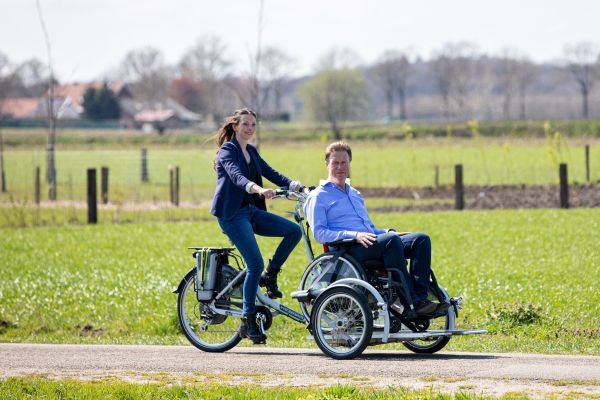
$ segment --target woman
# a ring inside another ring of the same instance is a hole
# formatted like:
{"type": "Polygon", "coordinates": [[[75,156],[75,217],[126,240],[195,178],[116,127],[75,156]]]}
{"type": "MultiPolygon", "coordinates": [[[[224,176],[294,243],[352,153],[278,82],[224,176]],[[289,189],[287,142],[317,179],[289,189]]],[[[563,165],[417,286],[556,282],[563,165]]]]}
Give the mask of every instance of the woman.
{"type": "Polygon", "coordinates": [[[263,160],[254,146],[250,144],[256,131],[257,117],[255,111],[245,108],[235,111],[225,122],[216,135],[216,143],[219,148],[215,162],[215,168],[217,175],[217,185],[210,212],[217,217],[220,227],[236,247],[244,259],[248,269],[243,288],[243,322],[240,336],[249,338],[254,344],[263,343],[267,340],[256,323],[255,299],[260,281],[266,286],[268,296],[272,298],[281,298],[282,294],[277,285],[277,276],[281,267],[302,236],[298,225],[284,218],[266,211],[265,199],[271,199],[276,193],[274,189],[263,188],[262,176],[278,186],[289,186],[293,191],[303,188],[299,182],[290,180],[272,168],[263,160]],[[283,238],[264,272],[264,262],[254,234],[265,236],[283,238]]]}

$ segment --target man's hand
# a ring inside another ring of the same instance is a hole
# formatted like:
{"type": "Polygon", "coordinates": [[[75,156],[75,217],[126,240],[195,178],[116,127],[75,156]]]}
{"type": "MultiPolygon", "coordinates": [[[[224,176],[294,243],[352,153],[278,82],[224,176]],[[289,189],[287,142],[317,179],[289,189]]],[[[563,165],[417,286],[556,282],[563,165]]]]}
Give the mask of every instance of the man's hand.
{"type": "Polygon", "coordinates": [[[372,245],[375,241],[377,236],[375,234],[366,232],[358,232],[356,236],[356,241],[364,247],[367,248],[372,245]]]}

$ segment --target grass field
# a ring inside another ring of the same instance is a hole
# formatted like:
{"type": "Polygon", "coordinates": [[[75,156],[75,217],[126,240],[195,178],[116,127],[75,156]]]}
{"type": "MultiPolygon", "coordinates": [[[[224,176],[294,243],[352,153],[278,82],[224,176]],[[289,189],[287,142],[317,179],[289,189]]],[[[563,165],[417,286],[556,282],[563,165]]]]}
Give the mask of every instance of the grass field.
{"type": "MultiPolygon", "coordinates": [[[[313,400],[331,400],[335,399],[346,400],[395,400],[399,399],[408,400],[451,400],[456,399],[465,400],[490,398],[472,393],[466,387],[466,391],[453,395],[441,393],[431,390],[413,390],[400,387],[392,387],[385,389],[363,388],[347,385],[337,385],[325,388],[311,387],[262,387],[258,385],[222,385],[222,376],[216,374],[214,381],[207,383],[199,378],[196,382],[192,378],[180,383],[171,382],[136,384],[112,380],[85,382],[72,380],[50,381],[43,378],[11,378],[0,381],[0,398],[13,399],[27,398],[42,399],[66,398],[73,399],[152,399],[255,400],[288,400],[292,399],[313,400]]],[[[528,398],[523,393],[502,396],[507,399],[528,398]]]]}
{"type": "MultiPolygon", "coordinates": [[[[434,267],[440,283],[453,295],[463,297],[465,307],[458,321],[459,327],[487,328],[491,334],[477,337],[453,338],[446,349],[474,351],[513,351],[555,353],[600,354],[600,288],[596,279],[600,268],[600,209],[573,209],[569,210],[535,210],[401,214],[380,214],[372,216],[378,226],[392,226],[404,230],[429,232],[434,244],[434,267]]],[[[170,293],[194,261],[186,247],[196,245],[229,245],[212,219],[189,222],[75,225],[0,229],[0,268],[3,278],[0,282],[0,342],[119,343],[187,344],[176,322],[176,295],[170,293]]],[[[268,334],[270,346],[313,347],[314,343],[305,341],[305,326],[278,317],[268,334]]],[[[281,285],[285,293],[295,290],[306,260],[303,247],[297,246],[281,275],[281,285]]],[[[260,244],[266,259],[276,244],[275,240],[261,239],[260,244]]],[[[295,309],[300,308],[287,296],[284,301],[295,309]]]]}
{"type": "MultiPolygon", "coordinates": [[[[354,149],[351,177],[354,185],[359,187],[432,186],[435,182],[435,167],[439,170],[438,183],[442,185],[454,183],[454,164],[464,164],[464,181],[466,185],[533,184],[558,184],[558,163],[565,162],[569,167],[569,182],[586,183],[584,144],[590,144],[590,181],[600,181],[600,139],[563,139],[557,140],[507,138],[463,139],[419,139],[364,141],[349,141],[354,149]]],[[[197,143],[182,147],[157,146],[148,148],[149,183],[141,183],[141,148],[120,149],[116,143],[110,148],[86,148],[57,149],[56,160],[58,183],[58,199],[64,201],[86,201],[86,168],[97,168],[99,183],[101,166],[109,167],[109,199],[111,203],[161,203],[169,200],[169,166],[180,166],[180,201],[201,204],[209,201],[214,190],[215,176],[212,166],[215,150],[212,143],[197,143]]],[[[291,143],[266,142],[261,148],[262,155],[274,167],[286,175],[310,185],[316,184],[326,173],[323,159],[324,149],[328,141],[303,141],[291,143]]],[[[41,178],[44,183],[46,154],[43,147],[5,150],[4,161],[8,192],[0,194],[0,203],[32,203],[34,196],[34,171],[38,165],[41,169],[41,178]]],[[[42,184],[42,199],[46,198],[47,188],[42,184]]]]}

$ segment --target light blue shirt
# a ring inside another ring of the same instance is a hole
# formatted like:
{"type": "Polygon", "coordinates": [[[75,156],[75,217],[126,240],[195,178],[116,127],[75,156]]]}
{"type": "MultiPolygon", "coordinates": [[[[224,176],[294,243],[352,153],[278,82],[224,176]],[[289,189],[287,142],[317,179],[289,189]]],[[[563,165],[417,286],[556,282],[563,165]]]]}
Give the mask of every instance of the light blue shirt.
{"type": "Polygon", "coordinates": [[[366,232],[378,234],[385,233],[386,231],[375,227],[369,216],[361,193],[347,183],[345,184],[346,192],[332,182],[327,181],[322,183],[308,195],[304,207],[304,211],[308,222],[313,231],[315,240],[321,244],[343,239],[354,239],[359,232],[366,232]]]}

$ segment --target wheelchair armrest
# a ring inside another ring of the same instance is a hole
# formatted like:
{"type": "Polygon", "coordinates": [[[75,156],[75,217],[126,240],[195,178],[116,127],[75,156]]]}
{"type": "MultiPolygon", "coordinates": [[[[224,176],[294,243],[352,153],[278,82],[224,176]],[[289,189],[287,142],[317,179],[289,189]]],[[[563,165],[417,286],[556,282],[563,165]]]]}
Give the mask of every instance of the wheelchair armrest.
{"type": "Polygon", "coordinates": [[[336,241],[324,243],[324,245],[328,246],[329,247],[333,247],[337,248],[343,246],[348,246],[353,245],[357,243],[355,238],[350,238],[352,239],[341,239],[336,241]]]}

